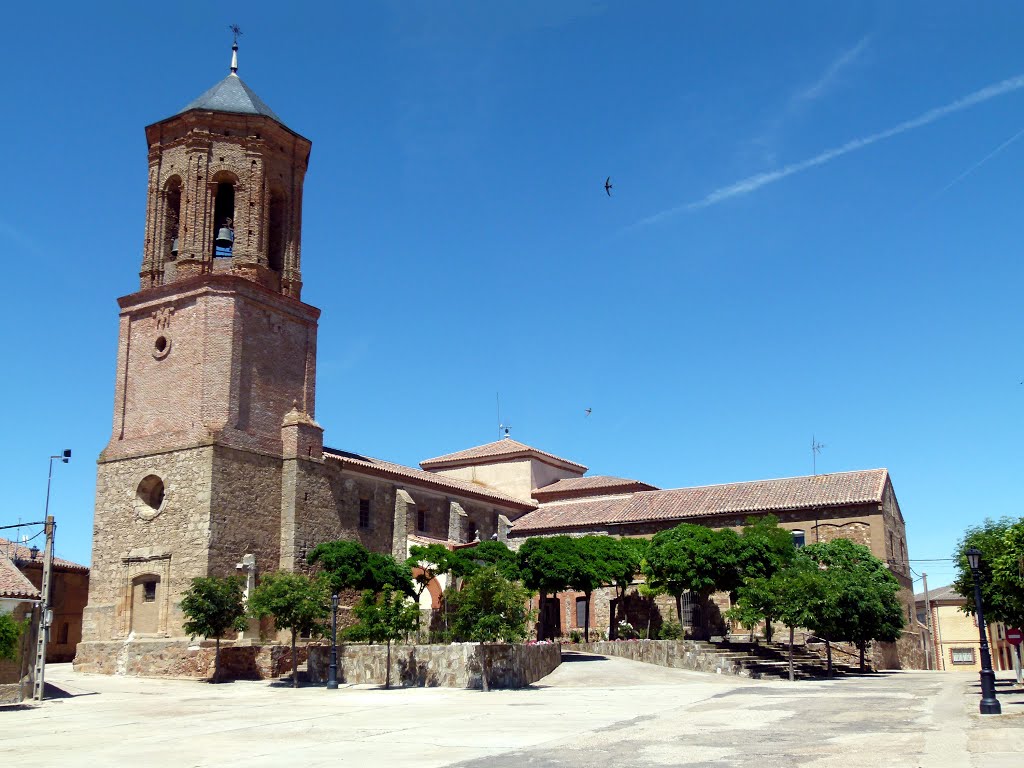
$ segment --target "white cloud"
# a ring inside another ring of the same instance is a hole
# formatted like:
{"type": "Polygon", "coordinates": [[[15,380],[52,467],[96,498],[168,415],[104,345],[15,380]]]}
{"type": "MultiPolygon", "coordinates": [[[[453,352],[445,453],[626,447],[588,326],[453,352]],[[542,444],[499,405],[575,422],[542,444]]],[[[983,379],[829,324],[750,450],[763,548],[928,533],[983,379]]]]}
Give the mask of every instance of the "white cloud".
{"type": "Polygon", "coordinates": [[[793,175],[827,163],[835,159],[879,142],[927,125],[949,115],[1020,89],[1024,86],[1024,75],[1017,75],[981,89],[943,106],[932,109],[912,119],[902,122],[891,128],[850,141],[838,147],[828,150],[808,159],[790,164],[779,169],[754,175],[715,190],[699,200],[678,205],[643,219],[638,224],[650,224],[681,212],[705,208],[735,197],[748,194],[763,187],[793,175]]]}

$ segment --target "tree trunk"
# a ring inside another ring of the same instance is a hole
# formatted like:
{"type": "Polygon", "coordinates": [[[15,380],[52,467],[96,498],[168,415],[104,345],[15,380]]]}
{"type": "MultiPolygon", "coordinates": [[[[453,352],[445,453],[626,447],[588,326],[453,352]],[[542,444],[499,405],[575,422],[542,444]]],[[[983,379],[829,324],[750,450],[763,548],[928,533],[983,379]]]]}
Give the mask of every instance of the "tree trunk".
{"type": "Polygon", "coordinates": [[[683,626],[682,603],[681,594],[677,594],[675,597],[677,612],[677,619],[681,627],[683,626]]]}
{"type": "Polygon", "coordinates": [[[219,663],[220,641],[219,635],[215,640],[215,667],[213,679],[213,683],[220,683],[220,667],[219,663]]]}
{"type": "Polygon", "coordinates": [[[538,607],[537,641],[541,641],[545,639],[546,619],[545,615],[546,599],[546,593],[541,590],[538,594],[538,607]]]}
{"type": "Polygon", "coordinates": [[[385,689],[390,689],[390,673],[391,669],[390,665],[391,655],[391,640],[389,637],[386,642],[387,645],[386,650],[386,660],[385,683],[385,689]]]}
{"type": "Polygon", "coordinates": [[[826,644],[827,666],[827,673],[830,678],[833,674],[832,653],[830,641],[827,637],[825,640],[826,644]]]}
{"type": "Polygon", "coordinates": [[[617,640],[617,628],[616,615],[619,598],[615,597],[609,601],[609,612],[610,616],[609,635],[608,633],[609,640],[617,640]]]}
{"type": "Polygon", "coordinates": [[[487,656],[484,651],[484,643],[481,641],[479,645],[478,652],[480,656],[481,670],[481,678],[482,690],[485,692],[489,692],[489,666],[487,656]]]}
{"type": "Polygon", "coordinates": [[[865,650],[866,642],[862,641],[858,643],[859,651],[859,670],[862,675],[865,671],[865,650]]]}
{"type": "Polygon", "coordinates": [[[296,630],[293,629],[291,633],[291,652],[292,674],[292,680],[294,689],[298,687],[298,679],[296,641],[296,630]]]}
{"type": "Polygon", "coordinates": [[[773,624],[772,617],[766,616],[765,619],[765,636],[767,644],[771,644],[773,635],[773,624]]]}
{"type": "Polygon", "coordinates": [[[794,672],[794,641],[795,629],[791,625],[790,629],[789,642],[789,679],[792,683],[795,679],[794,672]]]}
{"type": "Polygon", "coordinates": [[[590,592],[585,592],[585,601],[584,642],[589,643],[589,618],[591,594],[590,592]]]}

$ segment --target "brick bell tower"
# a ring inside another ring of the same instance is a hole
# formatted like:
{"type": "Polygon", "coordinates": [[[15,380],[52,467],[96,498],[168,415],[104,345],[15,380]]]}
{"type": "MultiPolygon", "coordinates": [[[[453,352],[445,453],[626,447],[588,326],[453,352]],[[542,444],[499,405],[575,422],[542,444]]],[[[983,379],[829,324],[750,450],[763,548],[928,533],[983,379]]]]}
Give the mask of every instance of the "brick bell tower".
{"type": "Polygon", "coordinates": [[[146,127],[149,167],[145,231],[139,291],[119,299],[120,323],[112,438],[99,457],[89,602],[77,665],[97,671],[113,671],[116,647],[183,637],[179,602],[192,577],[235,574],[239,567],[273,570],[281,566],[281,515],[294,515],[296,462],[322,463],[322,431],[314,420],[316,339],[319,310],[300,301],[302,283],[300,261],[302,187],[312,142],[291,130],[238,76],[236,35],[230,74],[174,115],[146,127]]]}

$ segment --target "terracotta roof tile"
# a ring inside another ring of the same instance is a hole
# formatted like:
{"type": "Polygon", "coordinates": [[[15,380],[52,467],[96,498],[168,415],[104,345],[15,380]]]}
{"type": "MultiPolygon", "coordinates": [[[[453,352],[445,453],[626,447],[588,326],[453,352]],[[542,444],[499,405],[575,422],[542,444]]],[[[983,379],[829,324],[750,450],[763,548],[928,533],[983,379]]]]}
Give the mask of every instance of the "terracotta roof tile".
{"type": "Polygon", "coordinates": [[[40,593],[32,584],[18,569],[10,559],[0,554],[0,597],[7,598],[19,598],[29,600],[39,599],[40,593]]]}
{"type": "Polygon", "coordinates": [[[529,501],[513,497],[481,485],[448,477],[443,475],[349,452],[324,447],[324,457],[343,463],[346,468],[386,477],[411,480],[421,485],[458,495],[463,495],[509,506],[524,510],[532,510],[537,506],[529,501]]]}
{"type": "Polygon", "coordinates": [[[621,494],[639,491],[658,490],[657,487],[636,480],[610,476],[597,475],[562,479],[541,488],[532,490],[532,496],[539,501],[552,501],[558,498],[564,498],[610,494],[621,494]]]}
{"type": "MultiPolygon", "coordinates": [[[[15,542],[4,538],[0,537],[0,557],[6,556],[12,560],[20,560],[31,561],[31,556],[30,547],[15,542]]],[[[61,558],[54,556],[52,565],[70,570],[88,571],[89,567],[61,558]]],[[[41,545],[37,557],[40,564],[42,561],[43,549],[41,545]]]]}
{"type": "Polygon", "coordinates": [[[516,521],[514,527],[515,536],[559,529],[665,520],[681,520],[725,514],[763,512],[881,502],[888,474],[885,468],[832,474],[676,489],[639,492],[627,497],[610,500],[581,500],[547,503],[516,521]]]}
{"type": "Polygon", "coordinates": [[[570,467],[585,472],[588,467],[540,450],[506,437],[497,441],[426,460],[420,462],[420,466],[426,469],[445,466],[456,466],[462,464],[485,463],[485,460],[494,458],[535,457],[548,459],[570,467]]]}

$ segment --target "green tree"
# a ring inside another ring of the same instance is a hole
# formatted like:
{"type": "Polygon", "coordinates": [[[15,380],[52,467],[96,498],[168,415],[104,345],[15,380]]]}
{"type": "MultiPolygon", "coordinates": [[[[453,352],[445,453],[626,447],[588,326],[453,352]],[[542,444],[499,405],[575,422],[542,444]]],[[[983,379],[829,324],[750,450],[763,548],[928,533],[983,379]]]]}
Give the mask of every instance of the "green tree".
{"type": "Polygon", "coordinates": [[[360,602],[354,607],[353,612],[359,622],[356,636],[360,636],[374,643],[387,643],[386,662],[385,688],[390,688],[390,676],[391,647],[392,643],[417,628],[419,616],[419,606],[409,601],[404,593],[395,590],[387,584],[380,593],[376,594],[371,590],[364,591],[360,602]]]}
{"type": "Polygon", "coordinates": [[[806,556],[797,556],[788,567],[775,573],[767,582],[765,589],[774,595],[775,605],[774,611],[778,618],[789,630],[789,680],[794,681],[794,648],[796,627],[810,627],[821,614],[820,604],[826,599],[827,587],[821,571],[816,563],[806,556]]]}
{"type": "Polygon", "coordinates": [[[824,585],[823,598],[816,603],[812,620],[806,626],[825,639],[829,674],[832,670],[831,643],[836,640],[847,640],[857,644],[860,654],[860,664],[863,671],[866,644],[872,640],[897,641],[904,624],[904,609],[898,599],[899,583],[884,563],[872,554],[868,548],[846,539],[837,539],[829,542],[809,545],[801,550],[801,556],[808,558],[818,566],[820,579],[824,585]]]}
{"type": "Polygon", "coordinates": [[[764,622],[766,643],[772,643],[773,623],[777,618],[779,597],[771,578],[757,577],[748,579],[737,591],[737,599],[726,614],[727,618],[740,624],[751,631],[751,640],[753,640],[753,631],[759,623],[764,622]]]}
{"type": "Polygon", "coordinates": [[[571,539],[572,555],[569,565],[569,574],[568,583],[569,587],[584,594],[585,603],[584,624],[584,642],[590,642],[589,623],[591,599],[593,591],[611,581],[611,560],[615,555],[614,539],[609,536],[591,535],[571,539]]]}
{"type": "Polygon", "coordinates": [[[520,575],[515,552],[511,551],[505,543],[495,540],[487,540],[479,543],[475,547],[457,550],[458,553],[463,554],[477,567],[486,566],[495,566],[505,578],[514,581],[520,579],[520,575]]]}
{"type": "MultiPolygon", "coordinates": [[[[437,577],[449,571],[452,551],[441,544],[434,543],[427,545],[414,545],[409,548],[410,555],[404,564],[413,571],[414,594],[418,604],[422,595],[437,577]]],[[[420,626],[420,616],[417,612],[416,627],[418,633],[420,626]]]]}
{"type": "Polygon", "coordinates": [[[358,541],[340,540],[320,543],[307,555],[307,562],[311,565],[318,565],[329,578],[330,587],[335,593],[347,589],[381,591],[386,585],[411,597],[415,594],[411,571],[407,565],[398,563],[391,555],[369,551],[358,541]]]}
{"type": "Polygon", "coordinates": [[[192,637],[200,636],[215,639],[215,668],[212,682],[220,683],[220,640],[222,635],[231,629],[244,630],[246,626],[243,586],[241,580],[234,575],[226,578],[208,577],[193,578],[189,587],[184,593],[180,605],[186,620],[183,626],[184,631],[192,637]]]}
{"type": "Polygon", "coordinates": [[[556,593],[568,589],[573,574],[572,569],[578,551],[569,537],[563,536],[528,538],[519,549],[517,555],[518,566],[524,586],[539,593],[540,597],[540,620],[538,624],[538,639],[544,639],[553,633],[551,628],[546,626],[545,613],[545,601],[549,593],[556,593]]]}
{"type": "Polygon", "coordinates": [[[12,615],[8,613],[0,614],[0,660],[15,660],[17,656],[20,636],[27,626],[27,621],[15,621],[12,615]]]}
{"type": "Polygon", "coordinates": [[[739,584],[739,537],[732,529],[714,530],[703,526],[684,523],[671,529],[657,533],[652,539],[647,551],[644,564],[644,574],[650,587],[661,588],[675,597],[678,621],[683,624],[681,596],[688,591],[697,596],[699,604],[703,605],[714,591],[734,591],[739,584]]]}
{"type": "MultiPolygon", "coordinates": [[[[525,588],[503,576],[495,565],[482,568],[467,578],[462,590],[452,595],[452,627],[455,637],[460,640],[480,643],[493,642],[516,643],[526,639],[527,625],[532,618],[532,612],[526,607],[531,593],[525,588]]],[[[482,686],[485,691],[489,690],[489,670],[486,657],[481,648],[482,676],[482,686]]]]}
{"type": "Polygon", "coordinates": [[[632,585],[641,568],[649,541],[642,538],[624,538],[600,537],[605,541],[600,545],[604,551],[600,552],[602,585],[615,588],[616,595],[610,604],[610,639],[616,639],[618,626],[617,615],[619,605],[624,603],[627,591],[632,585]]]}
{"type": "Polygon", "coordinates": [[[310,635],[322,633],[324,623],[330,612],[330,581],[322,574],[313,579],[304,574],[281,571],[265,574],[249,598],[249,613],[258,620],[272,616],[276,630],[289,630],[291,637],[291,649],[293,676],[293,688],[298,686],[298,672],[296,642],[298,634],[310,635]]]}
{"type": "Polygon", "coordinates": [[[767,578],[790,563],[796,552],[791,531],[779,527],[777,518],[773,515],[766,515],[758,518],[748,518],[739,538],[739,547],[737,557],[737,565],[742,579],[759,578],[767,578]]]}
{"type": "Polygon", "coordinates": [[[972,616],[975,612],[973,577],[966,556],[967,548],[976,548],[981,551],[979,582],[986,622],[1000,622],[1017,627],[1024,626],[1024,518],[1016,519],[1005,517],[997,520],[987,519],[980,525],[967,528],[954,553],[958,573],[952,587],[969,599],[961,609],[972,616]]]}

